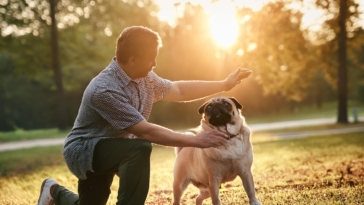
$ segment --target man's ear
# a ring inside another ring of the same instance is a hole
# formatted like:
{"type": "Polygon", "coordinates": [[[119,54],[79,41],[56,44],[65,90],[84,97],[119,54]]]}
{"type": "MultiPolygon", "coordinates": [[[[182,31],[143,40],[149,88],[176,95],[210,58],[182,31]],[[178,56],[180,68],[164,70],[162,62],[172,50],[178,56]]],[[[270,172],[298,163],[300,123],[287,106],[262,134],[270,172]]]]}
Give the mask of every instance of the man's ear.
{"type": "Polygon", "coordinates": [[[133,66],[134,65],[136,61],[136,57],[134,56],[130,56],[128,60],[129,65],[133,66]]]}
{"type": "Polygon", "coordinates": [[[199,107],[198,112],[199,114],[203,114],[204,112],[205,106],[206,106],[208,102],[205,103],[199,107]]]}
{"type": "Polygon", "coordinates": [[[233,101],[237,108],[238,109],[242,109],[242,105],[234,98],[232,97],[228,98],[233,101]]]}

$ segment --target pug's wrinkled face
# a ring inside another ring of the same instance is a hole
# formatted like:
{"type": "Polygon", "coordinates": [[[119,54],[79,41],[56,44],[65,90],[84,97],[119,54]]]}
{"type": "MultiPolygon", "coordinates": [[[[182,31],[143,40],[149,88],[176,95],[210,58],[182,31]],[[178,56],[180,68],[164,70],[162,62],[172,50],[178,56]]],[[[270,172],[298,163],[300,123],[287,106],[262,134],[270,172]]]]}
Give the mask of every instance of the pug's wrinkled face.
{"type": "Polygon", "coordinates": [[[239,134],[240,130],[241,122],[241,116],[239,110],[243,108],[238,101],[234,98],[221,97],[217,97],[210,100],[201,106],[198,110],[199,114],[204,114],[203,116],[205,123],[206,123],[231,136],[235,136],[235,135],[239,134]]]}

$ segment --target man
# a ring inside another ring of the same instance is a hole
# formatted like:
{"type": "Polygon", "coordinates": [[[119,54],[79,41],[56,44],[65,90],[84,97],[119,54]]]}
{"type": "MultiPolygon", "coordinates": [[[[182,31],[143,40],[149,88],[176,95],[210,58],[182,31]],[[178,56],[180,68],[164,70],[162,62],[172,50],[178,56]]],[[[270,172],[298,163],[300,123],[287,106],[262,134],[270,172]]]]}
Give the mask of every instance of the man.
{"type": "Polygon", "coordinates": [[[149,187],[151,143],[169,146],[190,147],[204,148],[223,145],[227,140],[225,134],[217,131],[207,131],[195,136],[191,136],[175,132],[166,128],[147,122],[154,102],[159,100],[176,101],[189,101],[232,89],[243,79],[250,75],[250,70],[239,69],[230,75],[223,81],[181,81],[173,82],[161,78],[154,73],[153,69],[156,65],[156,59],[161,44],[160,35],[146,27],[134,26],[123,30],[116,42],[116,56],[112,60],[108,67],[92,80],[84,92],[79,111],[72,130],[65,140],[63,152],[65,160],[71,172],[79,178],[78,189],[78,195],[68,190],[52,179],[45,179],[42,184],[38,205],[55,203],[57,205],[71,205],[75,204],[86,205],[105,205],[110,193],[110,186],[116,173],[119,177],[119,187],[117,201],[117,205],[143,205],[147,196],[149,187]]]}

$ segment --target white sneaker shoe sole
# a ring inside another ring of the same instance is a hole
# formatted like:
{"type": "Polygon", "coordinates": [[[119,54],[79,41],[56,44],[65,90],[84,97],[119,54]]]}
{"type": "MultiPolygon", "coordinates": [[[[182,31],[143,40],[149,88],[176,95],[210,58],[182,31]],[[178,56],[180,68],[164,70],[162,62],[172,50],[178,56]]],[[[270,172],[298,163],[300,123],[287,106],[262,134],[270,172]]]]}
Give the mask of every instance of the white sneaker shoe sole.
{"type": "Polygon", "coordinates": [[[50,188],[54,185],[58,183],[55,180],[48,178],[42,182],[39,199],[38,200],[38,205],[50,205],[54,204],[53,198],[50,193],[50,188]]]}

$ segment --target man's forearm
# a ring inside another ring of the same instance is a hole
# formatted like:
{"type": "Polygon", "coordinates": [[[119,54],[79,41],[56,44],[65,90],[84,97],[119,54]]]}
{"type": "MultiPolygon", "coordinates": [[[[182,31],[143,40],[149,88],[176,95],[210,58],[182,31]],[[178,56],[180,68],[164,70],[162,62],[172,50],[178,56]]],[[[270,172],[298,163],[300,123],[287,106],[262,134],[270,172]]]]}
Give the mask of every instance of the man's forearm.
{"type": "Polygon", "coordinates": [[[176,89],[173,93],[175,94],[173,95],[168,96],[163,100],[178,101],[188,101],[197,100],[214,94],[226,91],[227,89],[225,81],[175,81],[173,86],[172,89],[176,89]]]}
{"type": "Polygon", "coordinates": [[[227,135],[221,132],[215,130],[211,130],[202,132],[195,136],[186,134],[178,133],[168,129],[148,122],[144,120],[131,127],[127,128],[127,131],[133,134],[139,138],[154,143],[167,146],[186,147],[195,147],[204,148],[221,145],[227,142],[227,135]]]}
{"type": "Polygon", "coordinates": [[[146,140],[151,142],[154,143],[167,146],[186,147],[193,146],[197,146],[198,144],[193,136],[176,132],[173,131],[161,126],[149,123],[148,124],[150,125],[141,127],[139,129],[135,129],[133,130],[133,134],[134,134],[140,139],[146,140]]]}

